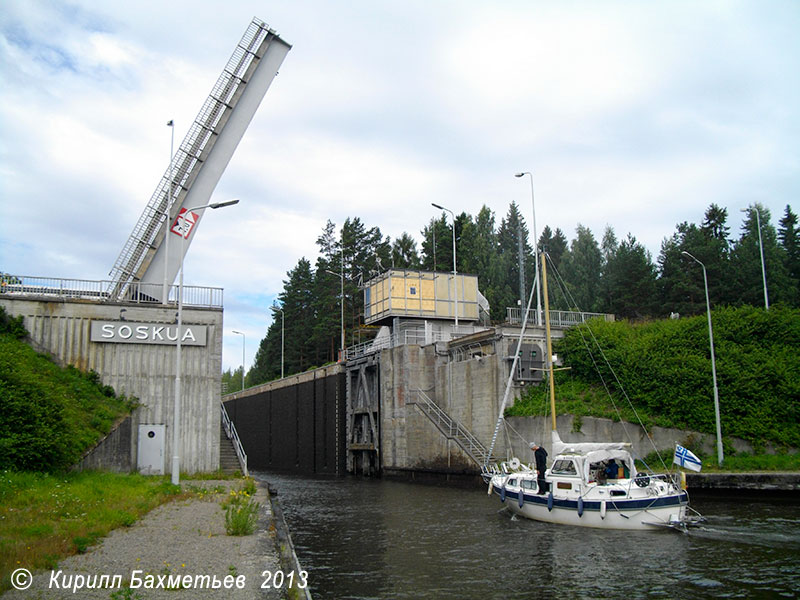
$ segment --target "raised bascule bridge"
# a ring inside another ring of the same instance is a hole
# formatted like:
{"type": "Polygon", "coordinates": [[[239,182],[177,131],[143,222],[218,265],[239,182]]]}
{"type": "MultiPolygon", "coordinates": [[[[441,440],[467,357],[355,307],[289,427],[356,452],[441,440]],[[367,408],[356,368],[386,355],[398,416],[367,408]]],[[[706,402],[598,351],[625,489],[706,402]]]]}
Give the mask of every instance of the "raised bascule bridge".
{"type": "MultiPolygon", "coordinates": [[[[0,282],[0,303],[11,315],[22,315],[34,345],[62,363],[97,372],[106,386],[139,399],[140,406],[83,459],[82,466],[151,473],[176,472],[176,455],[180,471],[191,473],[220,469],[270,469],[312,473],[458,477],[475,475],[486,460],[502,394],[512,368],[521,321],[520,309],[509,309],[504,325],[488,326],[488,306],[474,275],[390,269],[364,285],[365,324],[381,327],[375,340],[344,349],[339,363],[221,397],[223,290],[215,287],[178,286],[174,283],[206,209],[215,207],[210,198],[291,46],[261,20],[253,18],[171,160],[113,266],[108,281],[93,281],[9,275],[0,282]],[[176,422],[180,433],[176,446],[172,441],[176,422]]],[[[541,380],[544,348],[544,328],[529,326],[513,378],[515,393],[541,380]]],[[[597,315],[550,311],[556,331],[597,315]]],[[[501,440],[497,452],[506,450],[501,440]]]]}
{"type": "MultiPolygon", "coordinates": [[[[205,210],[225,203],[211,203],[211,196],[291,46],[264,22],[254,17],[247,28],[168,165],[110,271],[110,280],[94,281],[12,275],[4,276],[0,286],[0,303],[11,315],[22,315],[34,346],[51,354],[59,362],[98,372],[104,384],[112,386],[117,392],[138,397],[140,406],[83,459],[83,466],[160,473],[168,471],[167,456],[179,456],[181,472],[214,471],[220,467],[220,455],[230,443],[221,428],[234,435],[220,405],[223,323],[223,294],[221,288],[174,285],[184,257],[197,234],[205,210]],[[177,446],[172,445],[176,398],[180,398],[179,426],[180,436],[177,446]],[[179,303],[179,287],[184,291],[179,303]]],[[[241,452],[237,467],[247,471],[241,452]]]]}

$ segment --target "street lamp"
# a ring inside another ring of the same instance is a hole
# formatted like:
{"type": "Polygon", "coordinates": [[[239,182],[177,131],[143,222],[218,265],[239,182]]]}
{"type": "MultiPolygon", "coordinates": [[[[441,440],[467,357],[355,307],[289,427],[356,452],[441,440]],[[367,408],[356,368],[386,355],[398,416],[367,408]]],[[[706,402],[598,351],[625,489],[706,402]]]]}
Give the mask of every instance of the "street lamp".
{"type": "Polygon", "coordinates": [[[246,337],[244,333],[234,330],[233,329],[232,333],[242,336],[243,340],[242,341],[242,390],[246,389],[245,388],[245,343],[246,337]]]}
{"type": "Polygon", "coordinates": [[[165,214],[165,252],[164,271],[162,293],[162,304],[168,304],[168,296],[169,286],[168,281],[169,259],[169,228],[171,224],[171,207],[173,199],[173,159],[174,137],[174,120],[171,119],[167,124],[171,131],[170,159],[169,164],[169,197],[167,200],[165,214]]]}
{"type": "Polygon", "coordinates": [[[281,379],[285,378],[284,377],[284,328],[285,320],[284,309],[279,309],[282,315],[281,334],[281,379]]]}
{"type": "Polygon", "coordinates": [[[765,265],[763,247],[761,229],[759,212],[757,207],[753,208],[748,207],[739,210],[742,212],[748,212],[751,210],[755,211],[757,222],[758,234],[760,254],[762,275],[763,288],[764,294],[765,308],[768,312],[769,308],[767,285],[765,271],[765,265]]]}
{"type": "Polygon", "coordinates": [[[326,272],[335,276],[340,277],[341,281],[340,294],[340,308],[341,314],[340,319],[341,341],[340,349],[344,353],[345,345],[344,312],[344,268],[343,249],[344,243],[343,234],[344,232],[342,228],[342,240],[340,249],[341,255],[340,273],[336,273],[327,269],[326,272]]]}
{"type": "Polygon", "coordinates": [[[344,316],[344,293],[343,289],[344,275],[343,273],[336,273],[327,269],[325,271],[330,274],[340,278],[341,287],[340,290],[340,305],[341,309],[340,326],[341,335],[340,348],[343,352],[345,345],[344,316]]]}
{"type": "Polygon", "coordinates": [[[534,182],[532,173],[528,172],[520,172],[515,174],[515,177],[520,178],[526,175],[530,175],[531,193],[532,200],[533,222],[534,256],[535,260],[535,283],[537,290],[537,311],[535,320],[537,325],[541,325],[541,292],[539,274],[538,245],[538,237],[536,223],[536,217],[534,197],[534,182]]]}
{"type": "Polygon", "coordinates": [[[431,203],[434,207],[448,212],[451,214],[453,222],[453,280],[455,307],[455,328],[458,329],[458,314],[459,310],[458,303],[457,274],[456,263],[456,253],[455,230],[455,216],[453,211],[435,203],[431,203]]]}
{"type": "MultiPolygon", "coordinates": [[[[173,485],[179,485],[179,477],[180,459],[179,451],[180,429],[181,391],[181,374],[182,320],[183,268],[185,240],[187,236],[180,234],[182,238],[178,298],[177,334],[176,353],[176,373],[172,441],[173,451],[171,481],[173,485]]],[[[222,202],[193,207],[186,209],[184,214],[197,210],[208,208],[217,209],[236,204],[240,201],[236,199],[222,202]]]]}
{"type": "Polygon", "coordinates": [[[717,381],[715,363],[715,357],[713,335],[709,298],[706,268],[702,262],[686,251],[682,251],[683,254],[700,264],[703,270],[705,294],[706,298],[708,324],[710,344],[713,385],[717,443],[718,465],[721,466],[723,461],[723,454],[720,415],[717,381]]]}

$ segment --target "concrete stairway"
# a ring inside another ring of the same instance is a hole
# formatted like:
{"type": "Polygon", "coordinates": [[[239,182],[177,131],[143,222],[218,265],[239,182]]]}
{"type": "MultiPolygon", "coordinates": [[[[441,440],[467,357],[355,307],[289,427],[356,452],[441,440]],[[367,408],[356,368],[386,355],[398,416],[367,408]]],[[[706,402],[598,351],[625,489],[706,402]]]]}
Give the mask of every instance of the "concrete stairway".
{"type": "Polygon", "coordinates": [[[489,451],[472,433],[457,421],[451,417],[422,391],[418,389],[416,402],[409,399],[408,403],[413,403],[431,420],[445,437],[454,440],[458,445],[478,466],[482,466],[493,461],[492,457],[488,456],[489,451]]]}
{"type": "Polygon", "coordinates": [[[220,427],[220,470],[227,474],[233,474],[237,472],[241,472],[241,468],[233,442],[226,435],[222,424],[220,427]]]}

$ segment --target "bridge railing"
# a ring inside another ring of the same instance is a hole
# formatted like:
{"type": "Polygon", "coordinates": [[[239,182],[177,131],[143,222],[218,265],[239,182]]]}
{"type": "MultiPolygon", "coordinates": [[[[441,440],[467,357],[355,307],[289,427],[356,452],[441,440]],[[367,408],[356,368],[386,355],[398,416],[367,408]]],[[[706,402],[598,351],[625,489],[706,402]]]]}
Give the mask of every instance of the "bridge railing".
{"type": "Polygon", "coordinates": [[[483,326],[462,325],[458,329],[454,328],[448,331],[435,330],[426,332],[424,326],[410,327],[404,327],[392,333],[391,337],[380,338],[348,347],[345,351],[344,358],[348,360],[376,352],[385,348],[392,348],[404,345],[424,345],[440,341],[449,341],[456,338],[472,334],[487,329],[483,326]]]}
{"type": "MultiPolygon", "coordinates": [[[[112,300],[107,291],[112,282],[108,280],[88,280],[8,275],[0,275],[0,294],[48,298],[94,300],[100,302],[112,300]]],[[[183,285],[183,304],[186,306],[212,308],[221,308],[223,304],[223,289],[214,287],[190,286],[183,285]]],[[[124,298],[117,301],[141,304],[161,304],[157,298],[163,289],[161,284],[135,282],[130,284],[124,298]]],[[[171,285],[169,292],[169,304],[177,304],[178,285],[171,285]]]]}
{"type": "MultiPolygon", "coordinates": [[[[606,321],[610,322],[616,320],[613,314],[587,312],[571,311],[550,310],[549,314],[551,326],[567,328],[583,323],[594,318],[601,318],[606,321]]],[[[522,323],[525,310],[518,307],[507,307],[507,322],[513,325],[522,323]]],[[[535,322],[536,309],[530,309],[527,316],[528,322],[531,324],[535,322]]]]}

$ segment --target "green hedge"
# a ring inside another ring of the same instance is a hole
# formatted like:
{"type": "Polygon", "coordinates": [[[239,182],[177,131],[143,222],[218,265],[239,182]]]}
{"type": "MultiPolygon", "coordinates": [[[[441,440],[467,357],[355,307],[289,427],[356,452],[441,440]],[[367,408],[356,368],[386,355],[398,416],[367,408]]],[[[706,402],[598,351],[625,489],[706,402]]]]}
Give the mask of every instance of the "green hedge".
{"type": "MultiPolygon", "coordinates": [[[[684,428],[711,433],[715,431],[712,376],[707,317],[702,316],[637,324],[597,321],[570,329],[555,345],[555,350],[571,370],[557,377],[557,392],[560,380],[569,382],[570,398],[591,398],[583,413],[607,417],[609,401],[599,399],[597,388],[602,386],[601,376],[612,391],[615,405],[630,413],[622,388],[645,420],[657,425],[684,428]],[[604,355],[614,372],[605,364],[604,355]]],[[[795,447],[800,447],[800,310],[774,306],[770,310],[748,307],[718,309],[712,313],[719,398],[723,436],[739,437],[759,445],[766,442],[795,447]]],[[[538,402],[541,390],[537,389],[521,402],[516,414],[522,413],[538,402]]]]}

